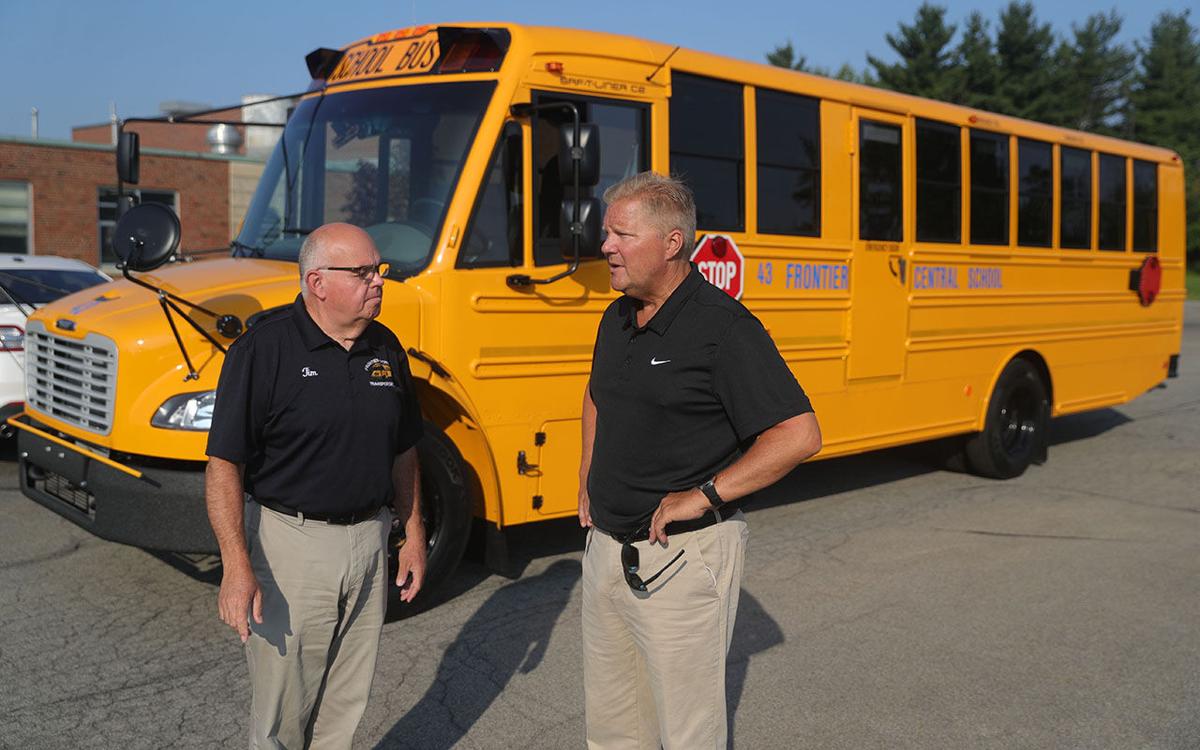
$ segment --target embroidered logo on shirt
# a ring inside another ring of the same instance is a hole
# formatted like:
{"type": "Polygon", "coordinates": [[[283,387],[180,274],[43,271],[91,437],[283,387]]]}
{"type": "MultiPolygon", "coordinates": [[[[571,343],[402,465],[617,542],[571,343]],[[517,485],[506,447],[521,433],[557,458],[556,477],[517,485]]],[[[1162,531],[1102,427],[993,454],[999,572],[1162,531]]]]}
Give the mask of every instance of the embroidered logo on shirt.
{"type": "Polygon", "coordinates": [[[301,376],[305,378],[314,377],[318,375],[317,371],[306,366],[302,367],[301,376]]]}
{"type": "Polygon", "coordinates": [[[368,381],[371,386],[380,387],[395,387],[392,368],[386,360],[378,358],[374,358],[366,363],[365,368],[368,374],[368,381]]]}
{"type": "Polygon", "coordinates": [[[660,360],[656,358],[652,357],[650,364],[653,366],[669,363],[673,360],[668,359],[660,360]]]}

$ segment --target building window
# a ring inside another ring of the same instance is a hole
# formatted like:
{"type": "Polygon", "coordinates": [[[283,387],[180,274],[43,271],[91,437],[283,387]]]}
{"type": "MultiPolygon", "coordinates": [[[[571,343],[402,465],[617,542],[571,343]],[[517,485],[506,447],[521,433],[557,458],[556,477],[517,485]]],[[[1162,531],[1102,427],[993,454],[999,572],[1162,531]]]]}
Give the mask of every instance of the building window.
{"type": "Polygon", "coordinates": [[[1040,247],[1050,247],[1052,243],[1053,178],[1052,171],[1052,146],[1047,143],[1023,139],[1018,139],[1018,244],[1023,246],[1040,247]]]}
{"type": "Polygon", "coordinates": [[[672,94],[669,107],[670,131],[670,168],[673,174],[684,180],[693,191],[697,209],[697,227],[702,230],[744,231],[745,221],[743,86],[737,84],[675,72],[672,77],[672,94]]]}
{"type": "MultiPolygon", "coordinates": [[[[120,260],[112,249],[112,235],[117,219],[117,190],[113,188],[101,187],[98,192],[98,221],[101,263],[118,263],[120,260]]],[[[134,206],[144,203],[157,203],[165,205],[178,213],[177,192],[167,190],[138,189],[126,188],[126,194],[133,197],[134,206]]]]}
{"type": "Polygon", "coordinates": [[[810,236],[820,236],[820,104],[816,99],[759,88],[756,92],[757,150],[758,227],[759,233],[810,236]]]}
{"type": "Polygon", "coordinates": [[[1007,135],[973,130],[970,135],[971,191],[970,222],[972,244],[1005,245],[1009,243],[1009,139],[1007,135]]]}
{"type": "Polygon", "coordinates": [[[1151,162],[1135,160],[1133,172],[1133,250],[1140,252],[1154,252],[1157,248],[1158,207],[1157,202],[1157,165],[1151,162]]]}
{"type": "Polygon", "coordinates": [[[0,252],[11,253],[28,253],[32,251],[31,242],[31,227],[30,188],[27,182],[0,181],[0,252]]]}
{"type": "Polygon", "coordinates": [[[1099,213],[1098,246],[1100,250],[1124,251],[1126,247],[1126,162],[1124,158],[1108,154],[1099,154],[1099,213]]]}
{"type": "Polygon", "coordinates": [[[916,126],[916,240],[922,242],[959,243],[961,239],[961,155],[960,128],[939,122],[918,119],[916,126]]]}
{"type": "Polygon", "coordinates": [[[1092,169],[1091,152],[1063,146],[1060,153],[1061,172],[1060,179],[1061,205],[1060,228],[1060,244],[1062,248],[1090,249],[1092,169]]]}

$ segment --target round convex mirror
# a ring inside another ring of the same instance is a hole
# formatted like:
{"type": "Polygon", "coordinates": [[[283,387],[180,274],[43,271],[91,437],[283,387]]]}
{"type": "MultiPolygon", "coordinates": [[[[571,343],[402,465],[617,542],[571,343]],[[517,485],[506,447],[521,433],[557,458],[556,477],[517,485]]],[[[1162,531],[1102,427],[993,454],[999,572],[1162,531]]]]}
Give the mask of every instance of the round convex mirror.
{"type": "Polygon", "coordinates": [[[171,208],[158,203],[145,203],[129,209],[118,221],[113,232],[112,242],[115,253],[129,270],[145,272],[158,268],[170,259],[179,246],[181,231],[179,219],[171,208]]]}

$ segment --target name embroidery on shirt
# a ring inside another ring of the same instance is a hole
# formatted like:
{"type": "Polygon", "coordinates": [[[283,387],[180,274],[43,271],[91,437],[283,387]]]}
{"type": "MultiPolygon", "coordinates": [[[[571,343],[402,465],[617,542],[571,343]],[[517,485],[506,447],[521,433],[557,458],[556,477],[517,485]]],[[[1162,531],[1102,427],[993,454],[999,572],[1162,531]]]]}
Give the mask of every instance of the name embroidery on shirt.
{"type": "Polygon", "coordinates": [[[301,369],[301,375],[303,378],[316,377],[318,374],[318,372],[306,366],[301,369]]]}

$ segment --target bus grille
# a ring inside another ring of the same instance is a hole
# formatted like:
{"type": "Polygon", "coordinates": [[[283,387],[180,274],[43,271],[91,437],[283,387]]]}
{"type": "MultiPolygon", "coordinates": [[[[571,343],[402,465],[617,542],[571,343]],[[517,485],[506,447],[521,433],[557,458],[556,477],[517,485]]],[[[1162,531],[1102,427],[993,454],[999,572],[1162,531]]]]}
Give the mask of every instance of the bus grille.
{"type": "Polygon", "coordinates": [[[26,402],[33,408],[78,427],[101,434],[111,433],[116,390],[117,349],[112,340],[91,332],[82,340],[69,339],[49,333],[41,321],[31,321],[26,332],[26,402]]]}

